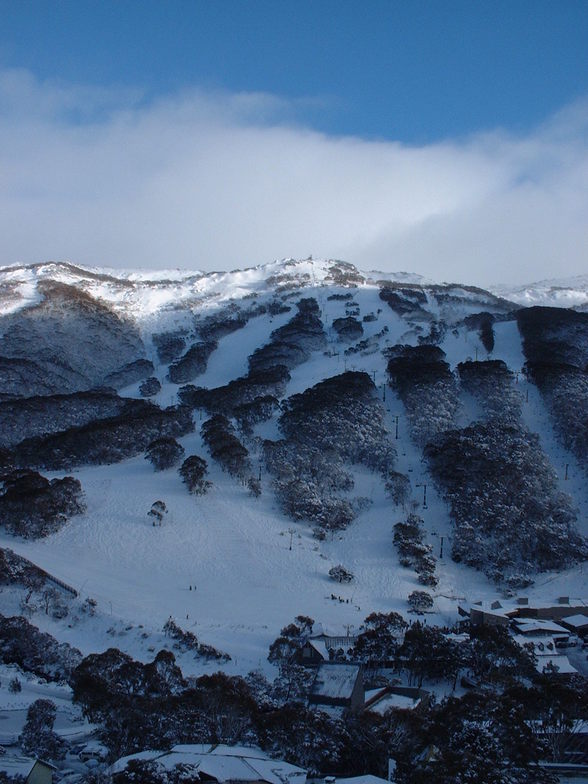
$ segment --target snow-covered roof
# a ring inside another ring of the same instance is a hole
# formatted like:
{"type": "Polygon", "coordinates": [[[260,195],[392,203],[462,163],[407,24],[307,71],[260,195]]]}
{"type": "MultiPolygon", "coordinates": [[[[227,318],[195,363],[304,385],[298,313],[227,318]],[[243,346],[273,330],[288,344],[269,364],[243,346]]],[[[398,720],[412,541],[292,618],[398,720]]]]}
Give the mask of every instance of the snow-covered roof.
{"type": "Polygon", "coordinates": [[[444,635],[446,639],[458,644],[468,643],[470,639],[469,633],[462,633],[458,634],[454,633],[449,633],[444,635]]]}
{"type": "Polygon", "coordinates": [[[580,608],[585,607],[588,613],[588,600],[575,597],[568,597],[551,601],[547,601],[531,597],[523,601],[519,598],[501,599],[487,599],[471,602],[463,602],[459,605],[465,610],[476,610],[497,615],[502,615],[509,616],[521,610],[543,610],[568,608],[580,608]]]}
{"type": "Polygon", "coordinates": [[[167,770],[172,770],[175,766],[180,764],[192,767],[199,772],[220,782],[233,781],[264,781],[270,784],[304,784],[306,777],[306,771],[283,761],[270,759],[261,749],[253,747],[233,747],[224,745],[196,744],[182,744],[173,747],[169,752],[147,751],[121,758],[111,768],[112,773],[122,772],[130,760],[152,760],[167,770]]]}
{"type": "Polygon", "coordinates": [[[584,614],[576,614],[574,615],[568,616],[561,619],[562,623],[566,622],[565,623],[571,626],[580,628],[588,624],[588,615],[584,614]]]}
{"type": "Polygon", "coordinates": [[[569,631],[560,625],[552,621],[539,619],[516,619],[515,624],[520,633],[525,635],[538,633],[549,634],[555,634],[569,636],[569,631]]]}
{"type": "Polygon", "coordinates": [[[422,702],[420,697],[414,697],[401,694],[389,693],[369,706],[369,710],[382,715],[391,708],[400,709],[414,709],[422,702]]]}
{"type": "Polygon", "coordinates": [[[545,672],[549,665],[554,666],[559,674],[576,674],[578,671],[569,661],[568,657],[564,655],[554,655],[545,660],[546,656],[538,659],[537,668],[540,672],[545,672]]]}
{"type": "Polygon", "coordinates": [[[533,652],[537,658],[536,665],[537,672],[543,673],[550,664],[557,668],[558,673],[565,674],[572,674],[578,671],[571,665],[567,656],[556,652],[557,650],[554,639],[549,637],[542,636],[530,637],[518,634],[514,636],[514,640],[522,647],[531,643],[533,646],[533,652]]]}
{"type": "Polygon", "coordinates": [[[350,627],[347,626],[328,625],[318,622],[313,625],[310,637],[311,639],[323,637],[331,637],[355,639],[355,635],[350,633],[350,627]]]}
{"type": "Polygon", "coordinates": [[[347,778],[336,778],[336,784],[384,784],[388,780],[369,774],[365,775],[347,778]]]}
{"type": "Polygon", "coordinates": [[[532,645],[537,656],[548,654],[550,651],[554,651],[556,647],[554,638],[549,636],[541,635],[532,635],[514,634],[513,639],[522,647],[532,645]]]}
{"type": "Polygon", "coordinates": [[[325,664],[319,666],[315,680],[313,684],[311,693],[313,697],[322,697],[332,699],[347,699],[351,698],[360,670],[359,665],[343,664],[325,664]]]}
{"type": "Polygon", "coordinates": [[[20,776],[28,777],[28,776],[37,762],[55,770],[55,767],[49,763],[33,758],[22,756],[13,756],[7,754],[0,756],[0,770],[11,777],[20,776]]]}
{"type": "Polygon", "coordinates": [[[310,639],[306,642],[323,658],[324,661],[329,661],[330,658],[329,651],[324,640],[318,639],[310,639]]]}
{"type": "Polygon", "coordinates": [[[162,756],[164,752],[157,750],[144,750],[144,751],[122,757],[113,763],[110,770],[112,774],[119,773],[123,771],[131,760],[144,761],[150,761],[155,760],[162,756]]]}
{"type": "Polygon", "coordinates": [[[470,604],[468,608],[467,605],[463,605],[465,610],[466,608],[470,611],[478,611],[487,614],[501,617],[508,618],[505,609],[500,602],[485,600],[470,604]]]}

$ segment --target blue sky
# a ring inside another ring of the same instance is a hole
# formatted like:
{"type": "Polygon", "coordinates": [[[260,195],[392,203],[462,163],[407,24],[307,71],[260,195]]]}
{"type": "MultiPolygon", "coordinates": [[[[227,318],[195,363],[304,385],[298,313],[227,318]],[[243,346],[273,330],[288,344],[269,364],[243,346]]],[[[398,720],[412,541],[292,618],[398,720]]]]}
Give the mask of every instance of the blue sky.
{"type": "Polygon", "coordinates": [[[129,267],[235,268],[286,256],[338,256],[365,268],[408,269],[438,279],[477,283],[516,282],[586,272],[588,237],[588,1],[456,0],[381,2],[258,0],[76,1],[0,0],[0,265],[65,257],[80,263],[129,267]]]}
{"type": "Polygon", "coordinates": [[[584,0],[422,0],[397,1],[303,0],[158,0],[59,0],[3,0],[0,4],[0,61],[7,67],[25,67],[39,77],[95,85],[140,87],[155,96],[194,86],[233,91],[264,92],[309,102],[300,109],[313,126],[328,132],[420,142],[497,127],[524,131],[588,92],[588,3],[584,0]]]}

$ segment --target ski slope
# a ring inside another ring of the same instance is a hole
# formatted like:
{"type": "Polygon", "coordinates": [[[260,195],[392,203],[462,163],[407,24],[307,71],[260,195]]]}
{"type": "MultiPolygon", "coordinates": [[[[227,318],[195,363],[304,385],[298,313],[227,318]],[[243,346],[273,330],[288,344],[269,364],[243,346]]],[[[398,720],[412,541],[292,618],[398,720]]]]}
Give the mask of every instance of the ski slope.
{"type": "MultiPolygon", "coordinates": [[[[173,647],[161,632],[169,616],[204,642],[230,654],[231,661],[223,665],[176,651],[186,675],[219,669],[243,674],[255,668],[274,673],[267,661],[267,649],[283,627],[301,613],[337,630],[356,631],[370,612],[407,611],[407,594],[420,587],[413,571],[400,566],[392,540],[393,526],[406,513],[387,499],[381,478],[360,466],[351,466],[355,484],[353,494],[367,497],[371,503],[347,529],[321,542],[313,538],[310,524],[292,522],[279,511],[269,479],[262,470],[262,496],[252,499],[245,487],[221,471],[208,454],[199,434],[199,412],[195,412],[196,431],[180,440],[186,453],[206,457],[213,488],[203,497],[189,495],[175,468],[157,473],[141,455],[115,465],[86,467],[73,471],[84,489],[88,512],[69,521],[58,533],[39,541],[17,540],[2,533],[0,545],[13,549],[80,591],[66,619],[57,621],[39,611],[30,620],[85,653],[116,646],[145,661],[162,646],[173,647]],[[153,501],[163,499],[169,511],[161,527],[153,527],[147,515],[153,501]],[[341,563],[356,576],[351,584],[334,583],[328,576],[329,568],[341,563]],[[95,617],[81,615],[79,605],[88,596],[99,602],[95,617]]],[[[296,275],[312,275],[312,282],[299,295],[317,297],[329,345],[292,371],[286,395],[301,392],[321,380],[349,369],[368,372],[382,395],[387,361],[380,350],[397,343],[416,344],[419,324],[409,324],[380,300],[378,286],[368,282],[353,290],[320,286],[326,274],[321,266],[307,262],[296,268],[296,275]],[[345,302],[326,298],[333,291],[351,291],[362,316],[373,312],[377,320],[363,323],[365,339],[388,327],[374,352],[347,356],[331,325],[334,319],[345,315],[345,302]]],[[[424,518],[428,541],[438,558],[439,585],[431,591],[435,602],[430,622],[452,624],[457,618],[457,601],[497,597],[497,588],[480,573],[450,560],[452,527],[447,504],[435,488],[418,449],[410,439],[402,404],[388,387],[385,400],[387,427],[397,452],[397,470],[410,476],[415,510],[424,518]],[[427,508],[423,508],[424,484],[427,488],[427,508]],[[398,440],[394,434],[398,415],[398,440]]],[[[260,289],[272,298],[275,292],[264,289],[268,268],[177,279],[162,295],[166,278],[153,282],[148,296],[141,292],[146,281],[135,275],[131,291],[100,280],[92,284],[99,294],[134,316],[145,331],[180,322],[186,315],[169,309],[179,291],[181,303],[208,293],[207,310],[260,289]]],[[[210,358],[207,371],[193,383],[213,388],[247,373],[247,357],[295,313],[252,317],[245,327],[222,338],[210,358]]],[[[577,464],[558,442],[536,388],[521,379],[524,422],[538,436],[560,477],[562,488],[570,492],[580,512],[579,527],[587,533],[588,493],[577,464]],[[567,463],[569,479],[562,478],[567,463]]],[[[476,334],[458,323],[471,310],[466,302],[441,345],[453,370],[461,360],[486,356],[476,334]]],[[[551,600],[558,595],[580,596],[586,587],[582,566],[565,573],[542,575],[526,593],[533,598],[551,600]]],[[[492,355],[518,372],[524,361],[515,321],[495,324],[496,345],[492,355]]],[[[259,465],[259,445],[255,438],[280,437],[274,420],[258,426],[248,446],[254,467],[259,465]]],[[[167,380],[167,367],[155,366],[162,388],[155,401],[166,406],[176,402],[178,387],[167,380]]],[[[18,611],[18,596],[5,593],[3,611],[18,611]]],[[[463,403],[460,426],[476,416],[475,408],[463,403]]],[[[138,384],[120,394],[138,395],[138,384]]],[[[431,304],[432,317],[441,312],[431,304]]]]}

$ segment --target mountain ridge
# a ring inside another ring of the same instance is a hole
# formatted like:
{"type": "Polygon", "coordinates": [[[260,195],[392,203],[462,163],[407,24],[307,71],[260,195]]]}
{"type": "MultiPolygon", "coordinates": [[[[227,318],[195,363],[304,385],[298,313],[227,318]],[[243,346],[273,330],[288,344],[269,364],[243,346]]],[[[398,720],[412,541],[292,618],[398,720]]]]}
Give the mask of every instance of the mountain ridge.
{"type": "MultiPolygon", "coordinates": [[[[561,308],[556,331],[535,307],[521,321],[518,304],[474,286],[425,282],[405,273],[363,273],[345,261],[282,260],[241,271],[166,275],[154,281],[135,271],[118,277],[61,264],[1,269],[0,352],[4,374],[0,415],[12,424],[0,454],[4,471],[40,471],[57,480],[67,471],[81,483],[86,510],[61,522],[59,530],[42,539],[19,539],[2,532],[0,542],[98,602],[99,614],[110,606],[121,623],[141,623],[154,634],[170,616],[233,658],[221,667],[240,673],[264,665],[268,645],[284,623],[302,612],[331,625],[357,624],[369,611],[406,612],[408,594],[423,587],[431,593],[434,617],[447,624],[455,621],[457,597],[484,598],[525,586],[532,597],[580,592],[582,547],[572,531],[586,532],[586,481],[583,433],[558,402],[573,399],[576,414],[587,404],[583,358],[587,316],[561,308]],[[204,471],[194,487],[206,489],[204,495],[190,494],[176,464],[157,472],[144,456],[156,440],[178,443],[170,451],[204,471]],[[456,487],[451,467],[422,451],[435,439],[436,449],[452,449],[469,494],[456,487]],[[423,520],[406,528],[412,538],[396,553],[391,526],[411,513],[423,520]],[[539,531],[554,543],[551,561],[524,543],[539,531]],[[341,564],[355,576],[350,585],[334,585],[328,572],[341,564]],[[163,500],[168,511],[159,529],[147,516],[154,501],[163,500]],[[482,545],[469,537],[470,518],[479,522],[482,545]],[[509,527],[525,519],[506,556],[509,527]],[[73,384],[66,366],[83,369],[84,381],[73,384]],[[353,383],[366,390],[358,399],[346,387],[353,383]],[[51,308],[51,329],[38,317],[51,308]],[[497,495],[495,504],[477,503],[486,494],[497,495]],[[517,487],[508,479],[524,472],[517,487]],[[198,582],[198,594],[185,591],[198,582]],[[536,366],[539,355],[549,366],[536,366]]],[[[88,652],[87,622],[69,630],[65,622],[39,619],[61,638],[88,652]]],[[[133,637],[127,650],[140,657],[147,656],[147,646],[133,637]]],[[[187,664],[193,672],[207,671],[205,660],[187,664]]],[[[17,482],[44,484],[30,475],[10,479],[17,482]]]]}

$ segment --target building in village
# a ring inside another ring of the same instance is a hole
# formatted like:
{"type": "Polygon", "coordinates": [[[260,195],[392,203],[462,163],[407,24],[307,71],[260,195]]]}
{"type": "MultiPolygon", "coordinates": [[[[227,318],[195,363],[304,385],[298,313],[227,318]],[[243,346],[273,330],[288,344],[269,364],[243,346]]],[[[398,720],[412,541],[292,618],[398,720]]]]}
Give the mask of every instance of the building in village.
{"type": "MultiPolygon", "coordinates": [[[[588,600],[582,599],[572,599],[568,596],[560,596],[553,602],[544,602],[522,597],[489,601],[478,601],[471,604],[465,603],[458,605],[458,612],[461,617],[469,620],[472,625],[486,625],[509,626],[512,619],[532,619],[558,622],[563,619],[576,616],[584,616],[588,620],[588,600]]],[[[578,623],[582,619],[578,618],[578,623]]]]}
{"type": "Polygon", "coordinates": [[[332,660],[336,653],[340,651],[346,654],[353,648],[357,640],[357,636],[350,634],[348,629],[332,629],[317,623],[301,648],[299,654],[299,662],[306,666],[316,665],[332,660]]]}
{"type": "Polygon", "coordinates": [[[24,756],[18,756],[7,753],[0,756],[0,773],[4,773],[10,781],[19,777],[27,784],[52,784],[54,775],[57,770],[55,766],[48,762],[42,760],[24,756]]]}
{"type": "Polygon", "coordinates": [[[541,602],[523,597],[486,602],[478,601],[469,605],[463,604],[458,607],[459,614],[473,625],[503,626],[510,629],[514,639],[519,645],[530,647],[536,658],[536,670],[541,673],[568,675],[578,672],[561,649],[568,647],[573,634],[582,637],[581,630],[588,630],[588,606],[585,600],[561,596],[554,602],[541,602]]]}
{"type": "Polygon", "coordinates": [[[279,760],[272,759],[257,747],[236,747],[224,745],[196,744],[182,744],[174,746],[170,751],[145,751],[121,758],[111,766],[110,772],[115,778],[117,773],[122,773],[132,761],[152,762],[165,771],[173,771],[176,767],[181,765],[183,780],[196,782],[200,781],[237,784],[305,784],[307,775],[306,770],[279,760]]]}
{"type": "Polygon", "coordinates": [[[416,710],[421,709],[430,705],[432,696],[431,693],[421,688],[395,685],[397,686],[386,686],[366,691],[364,710],[374,712],[382,715],[391,708],[407,710],[416,710]]]}
{"type": "Polygon", "coordinates": [[[323,708],[345,709],[355,712],[361,711],[365,703],[365,696],[362,667],[356,664],[332,663],[325,663],[318,666],[316,675],[309,696],[309,705],[323,708]]]}
{"type": "Polygon", "coordinates": [[[561,625],[567,629],[573,634],[583,639],[588,639],[588,610],[584,613],[579,613],[574,615],[563,617],[559,621],[561,625]]]}
{"type": "Polygon", "coordinates": [[[570,632],[560,624],[548,620],[538,619],[514,618],[511,622],[512,630],[518,635],[528,638],[539,638],[548,637],[555,641],[557,647],[564,647],[568,644],[570,636],[570,632]]]}

